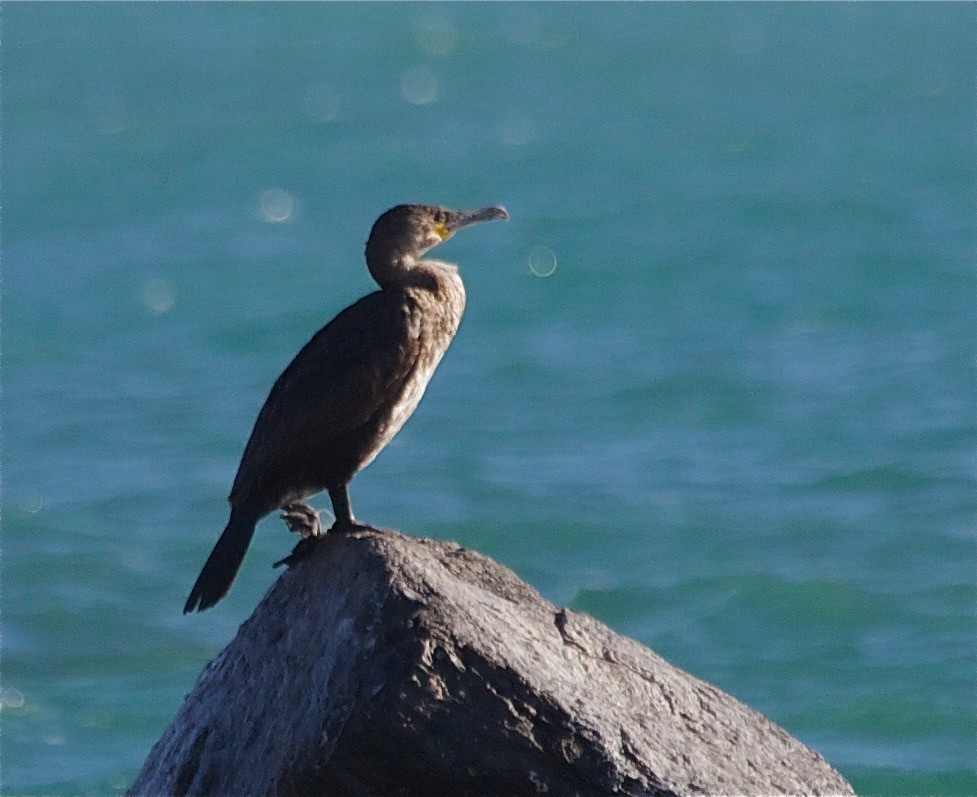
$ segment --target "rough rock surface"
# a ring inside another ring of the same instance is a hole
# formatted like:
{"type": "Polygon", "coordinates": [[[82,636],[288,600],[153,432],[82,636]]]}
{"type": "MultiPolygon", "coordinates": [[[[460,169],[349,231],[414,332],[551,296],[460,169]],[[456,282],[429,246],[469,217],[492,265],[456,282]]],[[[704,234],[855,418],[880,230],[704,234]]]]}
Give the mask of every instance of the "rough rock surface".
{"type": "Polygon", "coordinates": [[[817,754],[758,713],[718,689],[679,670],[639,643],[615,633],[590,616],[554,606],[498,562],[455,545],[378,530],[327,536],[311,556],[283,574],[225,650],[206,667],[178,713],[151,752],[128,795],[494,795],[793,795],[854,794],[849,784],[817,754]]]}

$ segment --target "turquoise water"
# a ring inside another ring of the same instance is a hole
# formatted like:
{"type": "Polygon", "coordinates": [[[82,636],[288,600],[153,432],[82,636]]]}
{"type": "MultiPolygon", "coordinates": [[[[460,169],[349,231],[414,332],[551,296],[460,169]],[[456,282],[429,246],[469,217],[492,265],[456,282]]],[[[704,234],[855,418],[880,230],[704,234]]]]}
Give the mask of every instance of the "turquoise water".
{"type": "Polygon", "coordinates": [[[111,795],[125,788],[203,666],[232,636],[275,577],[269,565],[292,545],[278,520],[264,520],[231,595],[212,612],[183,618],[181,604],[225,519],[225,497],[254,416],[281,367],[322,323],[372,287],[362,262],[362,244],[376,214],[406,199],[465,207],[504,202],[513,220],[465,232],[438,251],[461,265],[470,296],[467,316],[419,411],[394,442],[353,484],[354,507],[365,520],[474,547],[509,565],[554,600],[591,613],[756,707],[822,753],[865,795],[977,795],[975,307],[975,5],[4,5],[2,9],[3,276],[2,793],[111,795]]]}

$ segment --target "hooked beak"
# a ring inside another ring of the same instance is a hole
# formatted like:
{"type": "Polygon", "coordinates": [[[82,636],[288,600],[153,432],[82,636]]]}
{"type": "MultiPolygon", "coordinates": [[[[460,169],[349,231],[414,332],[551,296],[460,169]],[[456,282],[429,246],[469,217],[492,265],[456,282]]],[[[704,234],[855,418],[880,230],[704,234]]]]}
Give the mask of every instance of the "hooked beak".
{"type": "Polygon", "coordinates": [[[508,221],[509,215],[503,206],[491,206],[479,209],[456,211],[448,218],[444,225],[448,233],[451,234],[464,227],[477,223],[499,219],[508,221]]]}

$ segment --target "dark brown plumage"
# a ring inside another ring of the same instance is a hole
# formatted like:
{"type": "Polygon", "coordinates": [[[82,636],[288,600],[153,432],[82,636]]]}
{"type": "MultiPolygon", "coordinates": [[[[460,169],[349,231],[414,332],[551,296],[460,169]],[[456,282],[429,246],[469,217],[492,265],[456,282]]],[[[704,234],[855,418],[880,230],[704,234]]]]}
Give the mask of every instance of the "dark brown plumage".
{"type": "Polygon", "coordinates": [[[330,531],[349,530],[357,526],[349,504],[348,485],[354,474],[371,462],[413,412],[458,327],[465,305],[465,289],[454,265],[419,258],[461,228],[477,222],[509,218],[503,207],[489,207],[472,211],[454,211],[431,205],[396,205],[375,222],[366,246],[367,267],[380,288],[339,313],[304,346],[274,385],[257,419],[230,492],[231,516],[191,591],[183,612],[208,609],[228,593],[260,518],[280,507],[290,528],[313,536],[319,533],[318,513],[302,501],[323,489],[328,490],[337,520],[330,531]]]}

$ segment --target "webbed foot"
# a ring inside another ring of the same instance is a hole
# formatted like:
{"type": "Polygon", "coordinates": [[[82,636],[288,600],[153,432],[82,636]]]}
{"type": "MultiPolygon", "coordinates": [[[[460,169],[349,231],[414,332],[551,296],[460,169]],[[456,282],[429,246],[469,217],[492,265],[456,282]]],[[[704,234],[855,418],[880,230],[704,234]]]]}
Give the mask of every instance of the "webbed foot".
{"type": "Polygon", "coordinates": [[[332,534],[349,533],[366,530],[374,530],[374,526],[355,520],[344,520],[342,521],[337,519],[335,523],[328,529],[328,533],[332,534]]]}
{"type": "Polygon", "coordinates": [[[322,526],[318,511],[304,502],[297,501],[286,505],[282,508],[281,517],[291,532],[300,534],[303,540],[320,536],[322,532],[322,526]]]}

